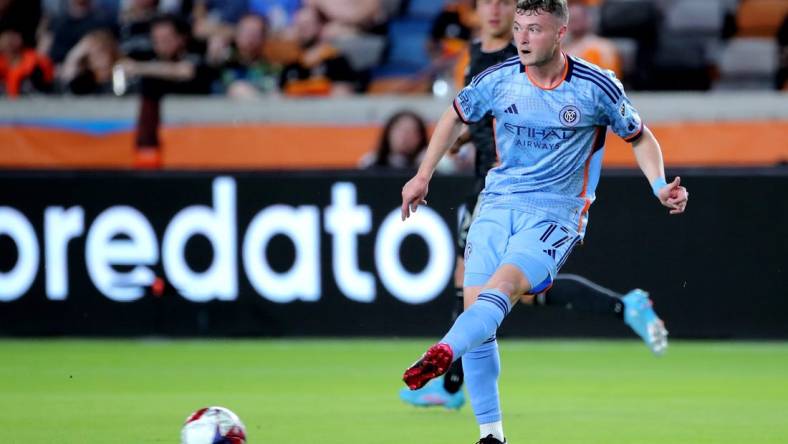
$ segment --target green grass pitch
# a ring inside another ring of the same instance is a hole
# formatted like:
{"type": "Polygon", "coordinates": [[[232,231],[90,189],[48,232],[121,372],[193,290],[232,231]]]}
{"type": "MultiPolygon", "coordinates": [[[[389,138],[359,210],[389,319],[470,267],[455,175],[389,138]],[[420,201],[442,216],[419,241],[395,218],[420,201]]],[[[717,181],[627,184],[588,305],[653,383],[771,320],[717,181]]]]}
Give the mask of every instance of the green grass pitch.
{"type": "MultiPolygon", "coordinates": [[[[232,408],[246,423],[250,443],[471,443],[477,440],[477,428],[468,404],[459,412],[436,409],[416,409],[401,403],[397,395],[400,374],[430,343],[425,340],[213,340],[205,341],[131,340],[1,340],[0,345],[0,440],[3,444],[178,443],[181,423],[192,410],[214,404],[232,408]]],[[[674,342],[665,358],[653,358],[641,343],[633,341],[528,341],[500,340],[503,366],[501,385],[505,429],[510,443],[576,444],[655,443],[665,444],[788,443],[788,343],[674,342]]]]}

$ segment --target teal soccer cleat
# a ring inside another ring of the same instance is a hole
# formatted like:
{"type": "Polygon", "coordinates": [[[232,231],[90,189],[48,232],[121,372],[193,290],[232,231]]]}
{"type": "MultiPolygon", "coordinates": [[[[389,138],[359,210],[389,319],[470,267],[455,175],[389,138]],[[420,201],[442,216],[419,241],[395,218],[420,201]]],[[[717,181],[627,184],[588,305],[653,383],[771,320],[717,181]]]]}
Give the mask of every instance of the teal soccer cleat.
{"type": "Polygon", "coordinates": [[[442,406],[448,409],[459,409],[465,404],[465,397],[462,389],[455,393],[450,393],[445,390],[442,376],[431,381],[421,389],[415,390],[410,390],[407,388],[402,388],[399,393],[400,398],[407,403],[416,406],[421,407],[442,406]]]}
{"type": "Polygon", "coordinates": [[[668,346],[668,332],[665,327],[663,321],[658,317],[653,309],[653,303],[645,291],[638,289],[634,289],[625,295],[622,299],[625,307],[624,312],[624,317],[625,323],[631,327],[644,341],[651,351],[658,356],[664,354],[668,346]]]}

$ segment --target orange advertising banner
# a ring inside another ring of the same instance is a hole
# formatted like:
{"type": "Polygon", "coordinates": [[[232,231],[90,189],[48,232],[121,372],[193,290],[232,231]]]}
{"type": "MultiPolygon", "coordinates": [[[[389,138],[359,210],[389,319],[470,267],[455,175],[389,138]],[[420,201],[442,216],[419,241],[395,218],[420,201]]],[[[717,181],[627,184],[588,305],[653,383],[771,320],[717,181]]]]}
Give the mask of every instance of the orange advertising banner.
{"type": "MultiPolygon", "coordinates": [[[[363,154],[375,148],[381,130],[379,126],[345,126],[258,124],[202,124],[165,126],[161,133],[163,167],[174,169],[336,169],[355,168],[363,154]]],[[[788,162],[788,120],[765,121],[662,123],[649,126],[660,141],[668,166],[771,166],[788,162]]],[[[134,133],[128,126],[97,133],[75,129],[15,124],[0,127],[0,168],[55,168],[60,169],[131,168],[134,163],[134,133]]],[[[612,134],[608,136],[604,165],[614,167],[636,167],[635,160],[627,143],[612,134]]]]}

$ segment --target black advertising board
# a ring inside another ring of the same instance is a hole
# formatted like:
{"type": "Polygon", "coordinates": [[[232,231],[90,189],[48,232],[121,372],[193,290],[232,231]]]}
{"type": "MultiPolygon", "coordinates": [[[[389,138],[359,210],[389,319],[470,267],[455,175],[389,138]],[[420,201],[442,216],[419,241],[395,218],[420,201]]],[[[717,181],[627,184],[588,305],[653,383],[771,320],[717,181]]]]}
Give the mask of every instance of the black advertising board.
{"type": "MultiPolygon", "coordinates": [[[[399,217],[399,193],[408,176],[394,173],[332,172],[267,173],[149,172],[1,172],[0,177],[0,335],[165,336],[438,336],[448,328],[453,300],[454,233],[460,205],[472,182],[468,177],[436,177],[431,186],[428,207],[419,210],[416,218],[403,224],[399,217]]],[[[669,217],[652,197],[643,177],[630,173],[607,174],[600,183],[584,245],[576,248],[563,271],[581,274],[621,292],[637,286],[649,290],[674,337],[788,337],[788,296],[786,266],[788,176],[781,173],[757,174],[749,171],[725,173],[688,172],[683,178],[692,195],[687,214],[669,217]]],[[[534,336],[625,336],[630,333],[616,320],[561,309],[517,308],[502,327],[501,335],[534,336]]]]}

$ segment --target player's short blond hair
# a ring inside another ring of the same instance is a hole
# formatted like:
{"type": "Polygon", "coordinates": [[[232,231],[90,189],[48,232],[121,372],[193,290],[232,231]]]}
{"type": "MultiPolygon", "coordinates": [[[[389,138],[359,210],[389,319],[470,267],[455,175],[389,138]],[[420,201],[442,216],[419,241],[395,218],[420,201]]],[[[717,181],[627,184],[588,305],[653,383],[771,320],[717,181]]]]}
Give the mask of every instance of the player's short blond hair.
{"type": "Polygon", "coordinates": [[[536,13],[543,12],[551,14],[557,18],[563,23],[568,23],[569,15],[567,3],[567,0],[517,0],[516,13],[536,13]]]}

